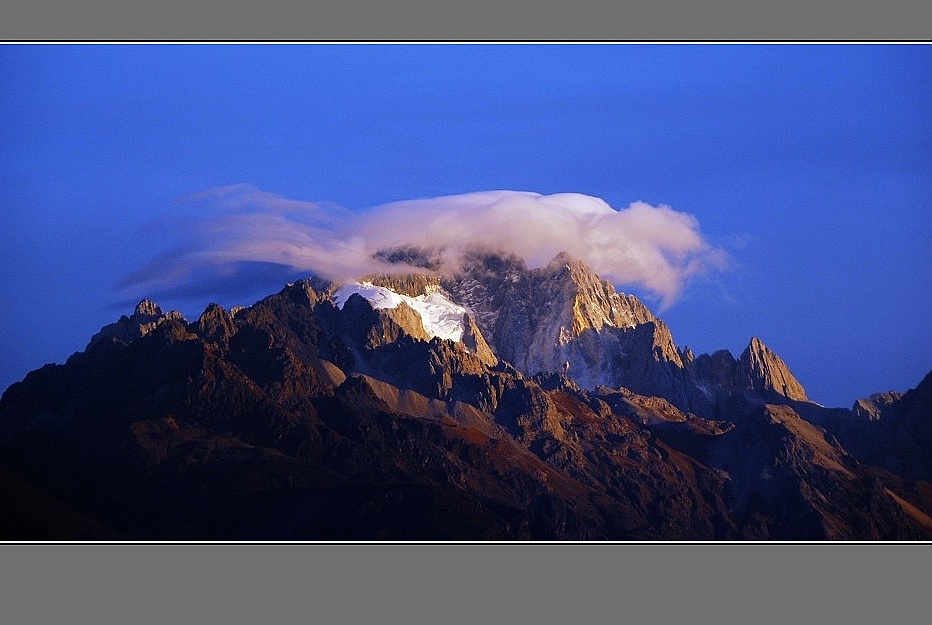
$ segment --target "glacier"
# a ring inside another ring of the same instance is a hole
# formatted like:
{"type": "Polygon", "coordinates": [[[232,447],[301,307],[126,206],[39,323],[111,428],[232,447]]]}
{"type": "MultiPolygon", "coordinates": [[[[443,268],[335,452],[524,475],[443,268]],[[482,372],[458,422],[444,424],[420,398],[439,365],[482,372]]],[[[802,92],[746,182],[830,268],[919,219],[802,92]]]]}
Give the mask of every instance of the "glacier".
{"type": "Polygon", "coordinates": [[[396,308],[403,302],[417,312],[421,318],[424,329],[430,335],[444,340],[461,341],[465,328],[464,319],[467,309],[448,300],[440,291],[434,291],[414,297],[403,295],[386,288],[367,282],[350,281],[342,285],[334,292],[332,297],[337,308],[341,309],[345,303],[353,294],[357,294],[367,300],[373,309],[389,309],[396,308]]]}

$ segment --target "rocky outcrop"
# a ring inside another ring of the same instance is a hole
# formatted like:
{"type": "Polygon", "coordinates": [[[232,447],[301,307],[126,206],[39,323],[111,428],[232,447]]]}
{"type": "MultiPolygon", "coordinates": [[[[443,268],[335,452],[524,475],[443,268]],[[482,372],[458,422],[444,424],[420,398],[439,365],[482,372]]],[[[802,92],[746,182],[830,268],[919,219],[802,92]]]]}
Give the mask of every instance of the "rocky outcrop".
{"type": "Polygon", "coordinates": [[[128,344],[144,336],[154,329],[161,323],[168,320],[184,320],[183,315],[177,311],[164,312],[157,304],[147,299],[143,299],[137,305],[131,316],[122,315],[118,321],[105,326],[97,333],[93,335],[85,349],[89,349],[100,341],[107,339],[115,340],[124,344],[128,344]]]}
{"type": "Polygon", "coordinates": [[[693,384],[711,404],[727,403],[729,395],[750,393],[762,402],[809,402],[805,391],[783,360],[755,336],[737,360],[728,350],[719,350],[711,354],[701,354],[685,364],[693,384]]]}
{"type": "Polygon", "coordinates": [[[914,388],[904,393],[893,391],[874,394],[867,398],[856,400],[851,410],[841,409],[816,409],[806,405],[805,417],[830,432],[859,461],[867,465],[878,467],[908,478],[932,481],[932,372],[914,388]]]}
{"type": "Polygon", "coordinates": [[[795,401],[809,401],[802,386],[796,379],[782,359],[765,345],[759,338],[753,337],[748,346],[742,353],[738,361],[736,372],[736,382],[739,387],[767,393],[773,392],[795,401]]]}
{"type": "Polygon", "coordinates": [[[895,391],[871,394],[868,398],[863,398],[856,400],[852,408],[852,415],[855,420],[866,421],[877,421],[884,417],[885,413],[888,419],[894,414],[899,415],[897,403],[902,399],[903,394],[895,391]]]}
{"type": "Polygon", "coordinates": [[[563,254],[558,255],[545,267],[530,270],[518,257],[496,254],[474,253],[463,259],[460,272],[442,283],[453,297],[474,312],[478,324],[496,355],[530,375],[540,372],[562,371],[579,384],[590,389],[600,385],[616,385],[620,382],[613,368],[615,359],[623,353],[625,341],[617,330],[626,330],[650,323],[659,328],[655,344],[658,358],[681,366],[680,357],[665,326],[635,296],[617,293],[609,283],[600,279],[583,263],[563,254]]]}
{"type": "Polygon", "coordinates": [[[220,306],[212,303],[205,310],[196,322],[197,328],[197,333],[207,341],[219,344],[227,344],[230,338],[236,333],[237,329],[232,317],[227,311],[220,306]]]}
{"type": "Polygon", "coordinates": [[[435,275],[420,273],[402,273],[398,274],[380,274],[364,277],[362,281],[387,288],[397,293],[412,297],[422,295],[440,286],[440,279],[435,275]]]}
{"type": "Polygon", "coordinates": [[[482,332],[472,315],[468,313],[464,315],[464,330],[461,341],[463,345],[481,361],[488,366],[493,366],[498,363],[499,359],[486,341],[482,332]]]}

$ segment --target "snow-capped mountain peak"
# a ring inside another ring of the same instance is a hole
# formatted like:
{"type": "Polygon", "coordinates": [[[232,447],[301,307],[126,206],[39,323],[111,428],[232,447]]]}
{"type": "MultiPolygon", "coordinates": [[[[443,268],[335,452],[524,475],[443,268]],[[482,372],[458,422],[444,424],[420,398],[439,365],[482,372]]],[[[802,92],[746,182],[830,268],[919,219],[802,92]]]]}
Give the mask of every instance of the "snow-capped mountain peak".
{"type": "Polygon", "coordinates": [[[446,340],[461,341],[465,329],[464,322],[465,308],[454,303],[445,297],[440,291],[436,290],[414,297],[401,294],[385,287],[375,285],[370,282],[359,282],[351,281],[340,286],[333,295],[334,304],[340,309],[353,294],[357,294],[367,300],[373,309],[393,309],[404,303],[418,313],[421,318],[424,329],[429,335],[446,340]]]}

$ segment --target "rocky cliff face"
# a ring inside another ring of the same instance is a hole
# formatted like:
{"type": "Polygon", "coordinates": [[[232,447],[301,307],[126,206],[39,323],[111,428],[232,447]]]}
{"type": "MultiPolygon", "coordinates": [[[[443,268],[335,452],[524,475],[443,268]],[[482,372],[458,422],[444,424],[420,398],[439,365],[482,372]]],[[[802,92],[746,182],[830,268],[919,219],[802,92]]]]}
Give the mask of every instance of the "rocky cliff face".
{"type": "Polygon", "coordinates": [[[444,288],[475,313],[477,324],[497,355],[528,375],[544,372],[562,372],[582,387],[592,389],[601,386],[617,388],[623,386],[639,393],[666,397],[685,410],[707,411],[708,401],[690,380],[668,327],[633,295],[617,293],[610,283],[600,279],[584,264],[564,254],[558,255],[545,267],[530,269],[518,258],[493,254],[476,253],[465,258],[458,274],[444,280],[444,288]]]}
{"type": "Polygon", "coordinates": [[[790,399],[803,402],[808,401],[805,391],[802,386],[794,377],[785,363],[758,338],[754,337],[739,358],[736,374],[739,387],[746,387],[759,392],[775,392],[790,399]]]}
{"type": "Polygon", "coordinates": [[[761,400],[774,401],[789,400],[803,402],[809,401],[802,386],[793,375],[783,360],[770,350],[758,337],[753,337],[748,346],[737,360],[728,350],[720,350],[710,354],[702,354],[685,363],[693,383],[713,405],[733,393],[750,392],[761,400]]]}
{"type": "Polygon", "coordinates": [[[624,387],[641,394],[666,398],[682,410],[706,416],[712,416],[717,394],[746,390],[765,395],[775,394],[797,401],[809,401],[804,390],[783,361],[756,336],[737,360],[725,350],[696,358],[691,351],[679,351],[668,326],[649,311],[634,295],[617,293],[612,285],[598,277],[584,264],[561,253],[546,266],[530,270],[519,258],[476,252],[465,259],[459,272],[442,283],[455,299],[474,311],[478,324],[494,352],[526,374],[560,371],[584,388],[624,387]]]}
{"type": "MultiPolygon", "coordinates": [[[[600,348],[596,344],[583,345],[577,339],[592,332],[597,334],[604,329],[629,329],[644,323],[662,325],[636,297],[617,293],[609,283],[601,280],[582,263],[562,254],[554,258],[546,267],[531,270],[517,257],[477,253],[464,258],[460,272],[443,282],[450,294],[474,312],[479,326],[498,355],[529,374],[545,371],[560,371],[569,360],[570,376],[585,386],[593,386],[606,382],[603,362],[608,359],[599,357],[600,348]]],[[[675,348],[665,344],[660,346],[666,358],[680,360],[675,348]]]]}

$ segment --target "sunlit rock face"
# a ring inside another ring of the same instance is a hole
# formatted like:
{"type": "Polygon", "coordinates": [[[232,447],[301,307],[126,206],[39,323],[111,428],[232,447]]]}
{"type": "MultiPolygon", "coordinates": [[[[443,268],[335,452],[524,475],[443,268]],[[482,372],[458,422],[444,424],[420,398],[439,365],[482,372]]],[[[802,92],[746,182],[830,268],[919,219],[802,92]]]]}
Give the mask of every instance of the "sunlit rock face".
{"type": "Polygon", "coordinates": [[[465,258],[458,274],[444,280],[444,286],[455,299],[474,311],[478,325],[496,354],[530,376],[540,372],[561,372],[584,388],[609,387],[626,387],[636,392],[667,397],[683,409],[698,410],[708,402],[691,381],[668,327],[634,295],[618,293],[610,283],[601,279],[583,263],[561,253],[544,267],[530,269],[517,257],[498,254],[476,253],[465,258]]]}
{"type": "Polygon", "coordinates": [[[801,401],[809,401],[803,386],[798,382],[782,359],[771,350],[758,338],[754,337],[739,359],[736,375],[738,384],[757,391],[772,391],[790,399],[801,401]]]}

